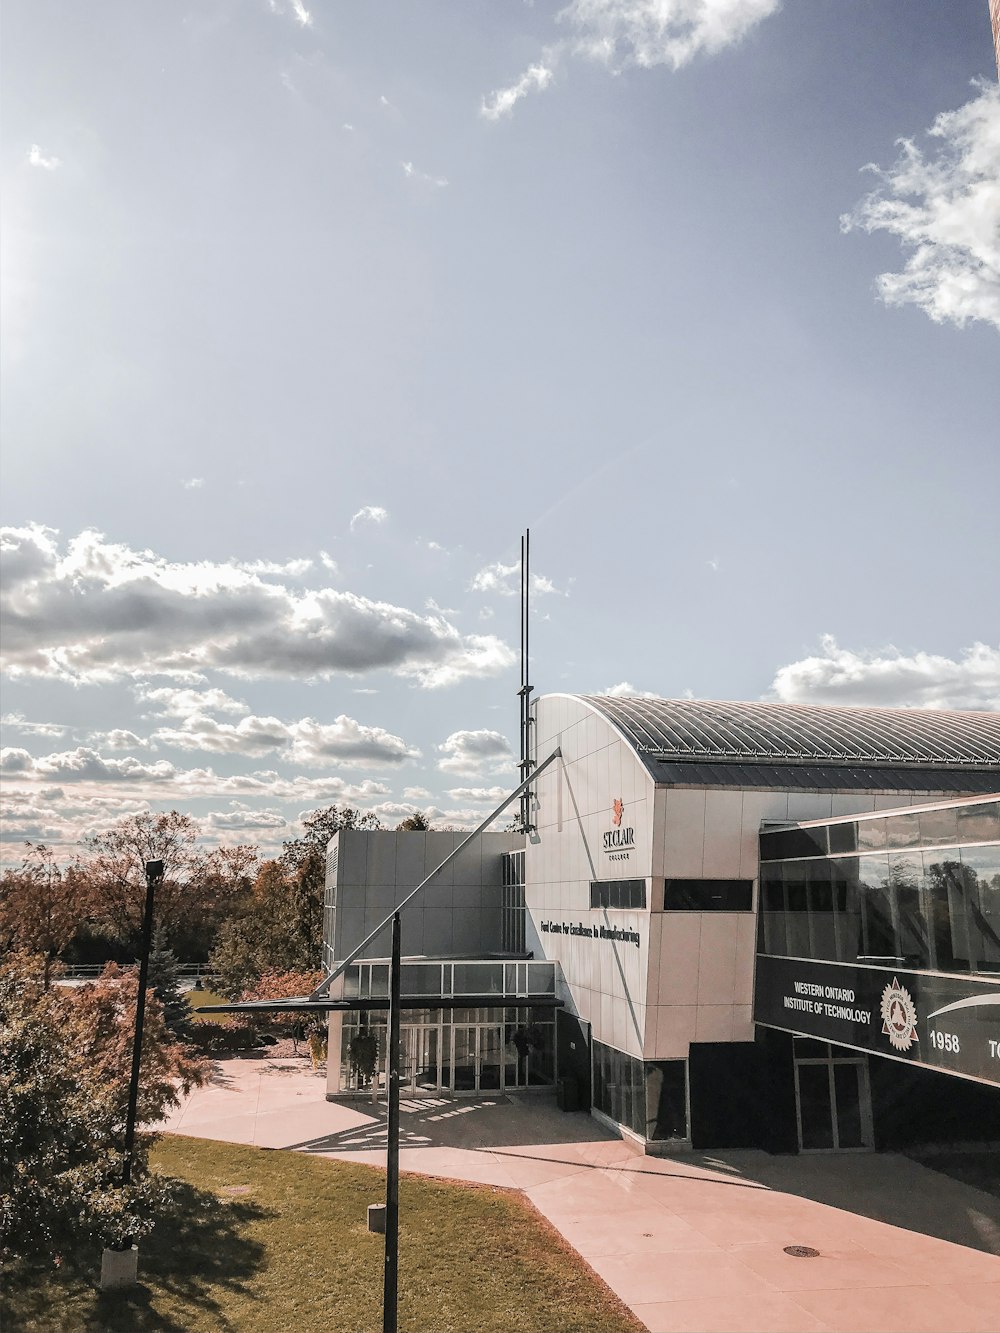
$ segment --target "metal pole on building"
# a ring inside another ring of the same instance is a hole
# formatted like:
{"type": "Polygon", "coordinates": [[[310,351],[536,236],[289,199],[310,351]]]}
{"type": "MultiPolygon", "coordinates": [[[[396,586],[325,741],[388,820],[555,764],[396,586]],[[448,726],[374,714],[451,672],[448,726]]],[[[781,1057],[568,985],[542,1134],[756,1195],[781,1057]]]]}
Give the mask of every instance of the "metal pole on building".
{"type": "Polygon", "coordinates": [[[134,1044],[125,1131],[124,1150],[123,1185],[129,1185],[131,1180],[140,1073],[149,956],[150,952],[155,889],[162,883],[164,872],[164,861],[148,861],[145,866],[146,892],[142,931],[142,940],[136,1009],[134,1044]]]}
{"type": "Polygon", "coordinates": [[[392,946],[390,972],[390,1002],[388,1032],[387,1155],[384,1280],[383,1302],[383,1333],[396,1333],[397,1327],[399,1194],[399,1103],[401,964],[401,933],[400,914],[397,910],[392,919],[392,946]]]}

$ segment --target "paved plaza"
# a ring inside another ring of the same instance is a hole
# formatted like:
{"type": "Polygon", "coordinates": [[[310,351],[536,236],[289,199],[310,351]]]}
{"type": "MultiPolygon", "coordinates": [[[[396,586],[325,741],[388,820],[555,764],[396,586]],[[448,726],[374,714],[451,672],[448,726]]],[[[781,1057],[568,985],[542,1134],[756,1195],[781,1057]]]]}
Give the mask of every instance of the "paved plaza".
{"type": "MultiPolygon", "coordinates": [[[[909,1333],[1000,1333],[1000,1200],[895,1154],[774,1157],[757,1151],[690,1154],[658,1160],[613,1135],[584,1113],[562,1114],[546,1096],[467,1099],[432,1098],[402,1102],[402,1170],[519,1189],[654,1333],[731,1331],[909,1333]],[[790,1257],[790,1245],[817,1250],[815,1257],[790,1257]]],[[[169,1132],[276,1149],[285,1149],[382,1166],[385,1159],[385,1109],[366,1102],[327,1103],[324,1077],[306,1061],[249,1055],[218,1061],[212,1085],[193,1092],[162,1126],[169,1132]]]]}

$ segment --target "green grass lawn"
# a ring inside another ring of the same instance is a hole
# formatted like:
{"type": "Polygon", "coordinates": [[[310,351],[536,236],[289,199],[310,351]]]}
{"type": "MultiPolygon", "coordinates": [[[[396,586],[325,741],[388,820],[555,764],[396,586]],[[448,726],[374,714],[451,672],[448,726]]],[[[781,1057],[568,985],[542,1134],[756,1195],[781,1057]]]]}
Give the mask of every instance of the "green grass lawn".
{"type": "Polygon", "coordinates": [[[221,1014],[199,1014],[194,1012],[195,1008],[204,1005],[229,1004],[227,997],[208,989],[192,989],[184,994],[192,1011],[191,1017],[194,1022],[217,1021],[225,1019],[227,1015],[221,1014]]]}
{"type": "MultiPolygon", "coordinates": [[[[68,1264],[39,1278],[13,1267],[6,1275],[0,1303],[0,1326],[8,1333],[135,1333],[148,1329],[171,1333],[355,1333],[380,1329],[384,1238],[367,1233],[366,1205],[384,1200],[384,1173],[375,1168],[296,1154],[166,1135],[152,1153],[155,1168],[182,1181],[179,1217],[163,1224],[140,1246],[140,1285],[128,1292],[102,1293],[98,1290],[99,1256],[95,1247],[92,1267],[73,1272],[68,1264]]],[[[454,1184],[404,1174],[400,1191],[399,1328],[416,1333],[538,1332],[622,1333],[643,1328],[583,1262],[519,1194],[491,1187],[454,1184]]]]}

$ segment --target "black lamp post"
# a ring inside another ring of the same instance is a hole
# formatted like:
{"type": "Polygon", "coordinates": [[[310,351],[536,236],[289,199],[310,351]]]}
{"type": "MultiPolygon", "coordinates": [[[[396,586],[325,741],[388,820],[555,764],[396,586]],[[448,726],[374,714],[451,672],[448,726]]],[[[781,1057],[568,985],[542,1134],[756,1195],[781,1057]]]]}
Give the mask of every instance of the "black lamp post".
{"type": "Polygon", "coordinates": [[[124,1163],[122,1181],[123,1185],[129,1186],[131,1179],[140,1072],[149,957],[151,942],[155,889],[162,883],[164,872],[164,861],[148,861],[145,866],[146,890],[142,932],[142,941],[136,1010],[134,1045],[124,1143],[124,1163]]]}

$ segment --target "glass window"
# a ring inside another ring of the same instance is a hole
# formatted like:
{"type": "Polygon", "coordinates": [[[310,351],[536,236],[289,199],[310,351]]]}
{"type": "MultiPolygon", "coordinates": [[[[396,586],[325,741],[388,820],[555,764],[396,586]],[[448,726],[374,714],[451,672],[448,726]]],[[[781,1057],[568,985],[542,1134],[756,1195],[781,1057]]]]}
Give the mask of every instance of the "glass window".
{"type": "Polygon", "coordinates": [[[762,860],[783,860],[827,855],[828,846],[826,826],[806,828],[795,828],[763,832],[760,835],[760,856],[762,860]]]}
{"type": "Polygon", "coordinates": [[[748,912],[752,910],[752,880],[680,879],[667,879],[664,888],[664,911],[729,911],[748,912]]]}
{"type": "Polygon", "coordinates": [[[503,963],[454,963],[454,995],[486,995],[503,993],[503,963]]]}
{"type": "MultiPolygon", "coordinates": [[[[440,996],[442,991],[441,964],[435,963],[430,965],[412,964],[403,964],[401,968],[401,994],[410,996],[429,995],[440,996]]],[[[388,978],[386,974],[385,987],[380,993],[387,994],[388,978]]],[[[387,968],[383,970],[387,973],[387,968]]]]}
{"type": "Polygon", "coordinates": [[[810,956],[810,950],[806,866],[804,862],[786,862],[783,867],[786,919],[786,945],[788,956],[806,958],[810,956]]]}
{"type": "Polygon", "coordinates": [[[886,846],[891,849],[914,847],[919,844],[919,835],[918,816],[914,814],[900,814],[886,819],[886,846]]]}
{"type": "Polygon", "coordinates": [[[761,866],[761,899],[759,929],[762,940],[763,952],[770,955],[786,955],[786,938],[782,868],[778,864],[761,866]]]}
{"type": "Polygon", "coordinates": [[[807,869],[807,887],[810,935],[810,956],[818,959],[837,960],[837,940],[834,910],[831,865],[828,860],[809,863],[807,869]]]}
{"type": "Polygon", "coordinates": [[[829,840],[831,853],[851,853],[857,851],[857,822],[852,821],[829,825],[829,840]]]}
{"type": "Polygon", "coordinates": [[[890,883],[894,899],[897,934],[896,952],[908,967],[925,968],[931,965],[929,913],[926,909],[926,897],[923,890],[922,855],[918,852],[891,854],[889,858],[890,883]]]}
{"type": "Polygon", "coordinates": [[[978,842],[1000,840],[1000,802],[987,802],[957,809],[958,841],[963,842],[973,841],[978,842]]]}
{"type": "Polygon", "coordinates": [[[655,1141],[687,1137],[687,1063],[683,1059],[645,1063],[645,1104],[646,1120],[643,1132],[646,1138],[655,1141]]]}
{"type": "Polygon", "coordinates": [[[527,966],[527,979],[528,993],[538,995],[555,994],[555,964],[551,962],[529,962],[527,966]]]}
{"type": "Polygon", "coordinates": [[[972,961],[974,970],[1000,973],[1000,844],[985,844],[977,847],[962,847],[961,852],[962,867],[969,879],[969,910],[972,917],[970,935],[974,947],[972,961]]]}
{"type": "Polygon", "coordinates": [[[957,813],[953,807],[935,810],[921,811],[917,816],[921,844],[925,846],[949,845],[957,842],[957,813]]]}
{"type": "Polygon", "coordinates": [[[862,940],[863,950],[858,959],[872,961],[897,961],[895,934],[889,886],[888,857],[884,854],[859,857],[860,891],[862,914],[862,940]]]}
{"type": "Polygon", "coordinates": [[[924,854],[924,859],[935,966],[942,971],[969,972],[973,950],[970,938],[970,896],[975,893],[976,881],[970,868],[964,869],[957,848],[924,854]]]}
{"type": "Polygon", "coordinates": [[[858,849],[860,852],[885,849],[886,843],[886,819],[872,819],[858,820],[858,849]]]}
{"type": "Polygon", "coordinates": [[[846,857],[831,862],[831,888],[836,918],[838,959],[844,962],[855,962],[862,952],[861,896],[859,885],[858,858],[846,857]]]}

